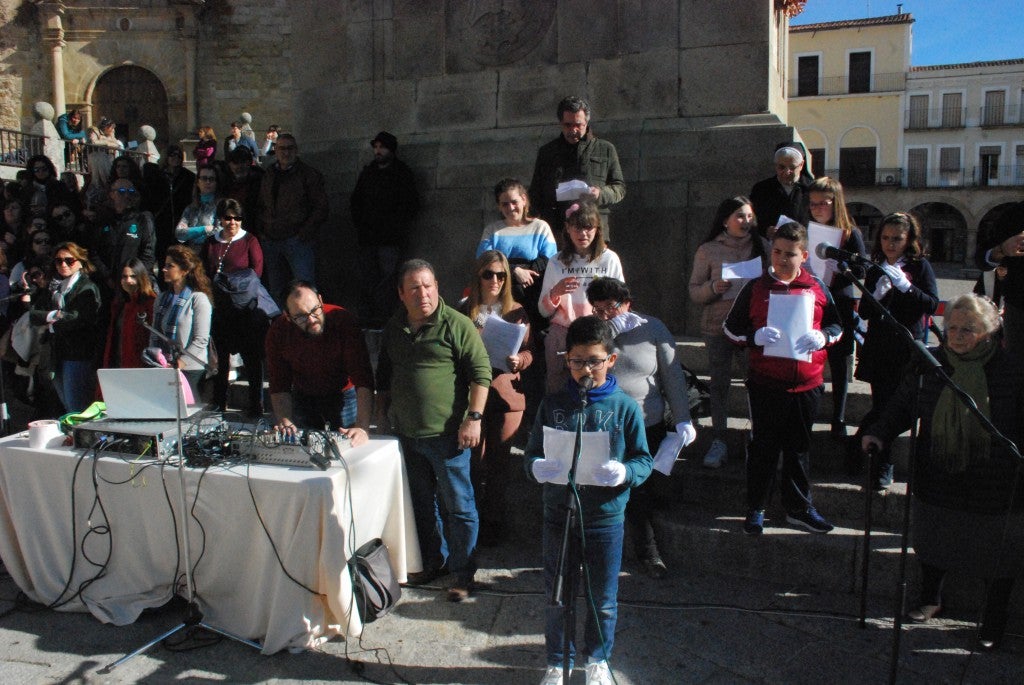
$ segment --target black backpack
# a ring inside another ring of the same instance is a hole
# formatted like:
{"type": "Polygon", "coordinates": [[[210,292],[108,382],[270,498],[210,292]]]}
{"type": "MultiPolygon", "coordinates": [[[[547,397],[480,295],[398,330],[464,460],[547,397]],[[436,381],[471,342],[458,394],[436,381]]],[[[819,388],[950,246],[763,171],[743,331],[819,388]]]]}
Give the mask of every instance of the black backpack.
{"type": "Polygon", "coordinates": [[[390,612],[401,598],[401,589],[391,567],[388,549],[378,537],[362,545],[348,562],[349,571],[351,575],[356,608],[363,623],[369,623],[390,612]]]}

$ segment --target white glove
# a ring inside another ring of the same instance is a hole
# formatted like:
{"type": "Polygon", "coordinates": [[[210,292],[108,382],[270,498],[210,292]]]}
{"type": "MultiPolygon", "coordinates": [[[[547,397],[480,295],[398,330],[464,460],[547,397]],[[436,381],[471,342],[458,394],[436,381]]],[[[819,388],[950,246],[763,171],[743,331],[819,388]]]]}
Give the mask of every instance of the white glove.
{"type": "Polygon", "coordinates": [[[892,284],[899,292],[904,293],[910,289],[911,284],[908,278],[902,269],[895,265],[885,263],[880,266],[892,284]]]}
{"type": "Polygon", "coordinates": [[[877,300],[881,300],[892,288],[892,283],[887,276],[880,276],[872,296],[877,300]]]}
{"type": "Polygon", "coordinates": [[[811,330],[796,340],[794,344],[794,351],[801,354],[804,354],[822,349],[826,343],[826,336],[819,330],[811,330]]]}
{"type": "Polygon", "coordinates": [[[676,432],[682,439],[684,448],[689,445],[696,439],[697,432],[691,421],[678,422],[675,427],[676,432]]]}
{"type": "Polygon", "coordinates": [[[626,468],[623,463],[616,461],[609,461],[594,468],[591,474],[598,485],[609,487],[614,487],[620,485],[625,481],[626,475],[626,468]]]}
{"type": "Polygon", "coordinates": [[[766,326],[756,330],[754,337],[754,344],[760,346],[768,346],[777,343],[781,337],[781,332],[775,328],[766,326]]]}
{"type": "Polygon", "coordinates": [[[537,459],[531,463],[531,470],[538,483],[553,482],[555,478],[560,472],[560,466],[557,461],[546,459],[537,459]]]}

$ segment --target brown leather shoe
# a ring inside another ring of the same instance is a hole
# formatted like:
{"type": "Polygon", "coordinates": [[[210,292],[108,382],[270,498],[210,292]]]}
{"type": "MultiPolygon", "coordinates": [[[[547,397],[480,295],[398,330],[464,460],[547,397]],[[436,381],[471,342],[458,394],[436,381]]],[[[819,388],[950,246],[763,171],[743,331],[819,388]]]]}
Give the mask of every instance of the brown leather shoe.
{"type": "Polygon", "coordinates": [[[443,566],[441,568],[429,569],[419,572],[409,573],[407,581],[404,585],[412,587],[424,585],[444,576],[448,573],[447,567],[443,566]]]}
{"type": "Polygon", "coordinates": [[[448,591],[447,596],[448,601],[453,602],[460,602],[466,600],[470,595],[474,584],[472,578],[460,578],[455,581],[448,591]]]}

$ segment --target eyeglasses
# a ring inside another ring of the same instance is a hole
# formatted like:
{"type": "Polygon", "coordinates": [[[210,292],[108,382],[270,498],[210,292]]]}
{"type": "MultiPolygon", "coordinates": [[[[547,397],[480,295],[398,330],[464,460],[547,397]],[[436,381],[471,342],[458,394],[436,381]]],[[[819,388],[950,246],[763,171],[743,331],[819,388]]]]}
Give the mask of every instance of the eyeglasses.
{"type": "Polygon", "coordinates": [[[226,215],[221,217],[221,221],[228,222],[228,221],[237,222],[241,222],[243,217],[239,216],[231,215],[226,215]]]}
{"type": "Polygon", "coordinates": [[[200,181],[205,181],[212,182],[216,181],[216,177],[214,176],[206,175],[202,175],[198,177],[199,182],[200,181]]]}
{"type": "Polygon", "coordinates": [[[34,166],[33,168],[33,172],[47,172],[49,171],[48,167],[47,167],[43,165],[38,165],[40,166],[34,166]]]}
{"type": "Polygon", "coordinates": [[[41,271],[36,271],[31,271],[27,273],[27,278],[31,279],[35,279],[43,276],[45,274],[41,271]]]}
{"type": "Polygon", "coordinates": [[[55,215],[54,214],[52,218],[56,220],[65,220],[73,216],[73,213],[70,211],[65,211],[55,215]]]}
{"type": "Polygon", "coordinates": [[[507,276],[505,272],[498,272],[487,270],[480,273],[480,278],[483,280],[490,280],[505,281],[507,276]]]}
{"type": "Polygon", "coordinates": [[[126,194],[133,195],[137,192],[135,188],[120,187],[113,190],[118,193],[123,195],[126,194]]]}
{"type": "Polygon", "coordinates": [[[603,358],[579,359],[568,359],[567,362],[570,369],[575,370],[582,370],[586,369],[593,370],[599,370],[604,367],[610,356],[603,358]]]}
{"type": "Polygon", "coordinates": [[[832,206],[835,202],[832,200],[824,200],[826,201],[815,202],[813,201],[808,204],[812,208],[824,208],[832,206]]]}
{"type": "Polygon", "coordinates": [[[71,266],[79,260],[73,257],[66,257],[62,258],[58,257],[53,260],[55,265],[60,266],[60,265],[71,266]]]}
{"type": "Polygon", "coordinates": [[[618,309],[622,306],[623,302],[615,302],[607,306],[603,306],[593,305],[593,311],[598,314],[611,314],[616,313],[618,309]]]}
{"type": "Polygon", "coordinates": [[[35,245],[47,245],[51,244],[51,240],[47,238],[42,238],[38,239],[33,239],[32,244],[35,245]]]}
{"type": "Polygon", "coordinates": [[[291,321],[297,325],[300,325],[308,321],[310,317],[318,318],[323,309],[323,305],[319,304],[308,312],[296,314],[297,315],[290,316],[291,321]]]}

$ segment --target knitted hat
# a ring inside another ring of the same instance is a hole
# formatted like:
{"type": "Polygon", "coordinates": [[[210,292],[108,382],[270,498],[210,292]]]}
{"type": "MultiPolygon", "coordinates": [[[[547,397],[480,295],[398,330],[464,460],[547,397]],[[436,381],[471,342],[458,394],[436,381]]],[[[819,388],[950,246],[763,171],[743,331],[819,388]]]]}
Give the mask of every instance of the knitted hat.
{"type": "Polygon", "coordinates": [[[383,146],[391,151],[392,153],[396,151],[397,147],[397,138],[393,135],[386,131],[382,131],[377,134],[375,138],[370,141],[371,146],[375,143],[379,142],[383,146]]]}

